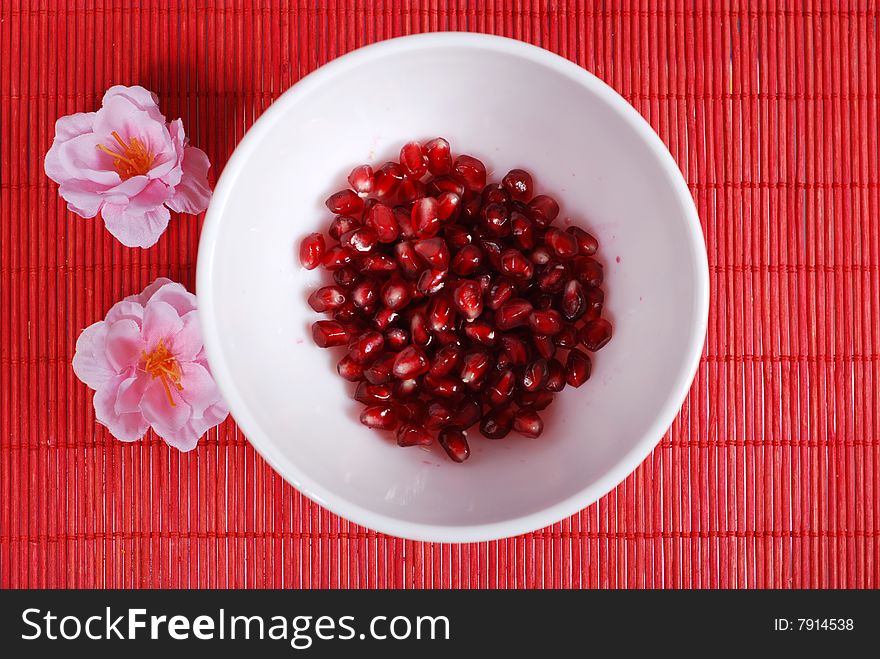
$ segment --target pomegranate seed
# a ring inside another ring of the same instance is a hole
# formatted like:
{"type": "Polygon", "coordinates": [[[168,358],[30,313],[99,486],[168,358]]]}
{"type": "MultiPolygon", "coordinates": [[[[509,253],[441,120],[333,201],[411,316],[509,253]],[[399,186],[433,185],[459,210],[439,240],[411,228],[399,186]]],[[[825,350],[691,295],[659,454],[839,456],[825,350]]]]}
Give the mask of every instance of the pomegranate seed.
{"type": "Polygon", "coordinates": [[[546,293],[542,293],[535,298],[534,304],[536,309],[543,311],[549,310],[554,306],[555,300],[554,296],[546,293]]]}
{"type": "Polygon", "coordinates": [[[444,288],[448,273],[446,270],[435,271],[433,270],[424,270],[419,278],[417,285],[417,290],[422,294],[428,296],[433,296],[444,288]]]}
{"type": "Polygon", "coordinates": [[[412,209],[412,214],[411,218],[415,234],[420,238],[431,238],[435,236],[441,227],[442,223],[439,217],[439,204],[437,200],[432,197],[425,197],[415,202],[412,209]]]}
{"type": "Polygon", "coordinates": [[[480,431],[486,438],[493,439],[500,439],[509,434],[513,424],[514,413],[509,406],[494,409],[488,412],[482,419],[480,425],[480,431]]]}
{"type": "Polygon", "coordinates": [[[455,192],[451,191],[445,191],[437,196],[438,208],[438,216],[441,221],[445,222],[454,220],[459,211],[461,203],[461,196],[455,192]]]}
{"type": "Polygon", "coordinates": [[[530,253],[529,257],[532,262],[537,265],[544,265],[550,262],[551,256],[548,250],[544,247],[538,247],[530,253]]]}
{"type": "Polygon", "coordinates": [[[325,240],[323,235],[319,233],[312,233],[305,237],[300,244],[299,257],[301,265],[308,270],[312,270],[322,263],[326,248],[325,240]]]}
{"type": "Polygon", "coordinates": [[[586,348],[592,352],[596,352],[609,342],[612,335],[612,325],[605,319],[599,318],[593,320],[587,321],[585,325],[581,328],[579,337],[581,342],[586,348]]]}
{"type": "Polygon", "coordinates": [[[416,279],[425,267],[412,242],[406,241],[402,241],[394,245],[394,255],[400,269],[405,277],[412,279],[416,279]]]}
{"type": "Polygon", "coordinates": [[[484,320],[474,320],[473,322],[466,324],[464,328],[465,334],[471,341],[490,347],[496,347],[497,341],[495,329],[491,324],[484,320]]]}
{"type": "Polygon", "coordinates": [[[381,292],[382,301],[388,309],[399,310],[406,306],[410,301],[412,297],[412,286],[395,273],[391,277],[384,285],[381,292]]]}
{"type": "Polygon", "coordinates": [[[531,392],[537,391],[543,388],[549,374],[549,369],[546,359],[540,358],[527,365],[523,372],[521,380],[521,384],[524,390],[531,392]]]}
{"type": "Polygon", "coordinates": [[[496,203],[491,203],[484,207],[481,213],[481,226],[489,235],[497,237],[503,237],[511,234],[510,217],[509,212],[504,205],[496,203]]]}
{"type": "Polygon", "coordinates": [[[482,192],[483,205],[496,204],[507,205],[510,201],[510,196],[508,191],[500,184],[487,184],[482,192]]]}
{"type": "Polygon", "coordinates": [[[398,163],[392,162],[386,162],[379,170],[374,173],[373,180],[373,193],[378,197],[388,197],[396,193],[405,175],[404,170],[398,163]]]}
{"type": "Polygon", "coordinates": [[[425,355],[419,347],[412,345],[405,348],[397,354],[393,367],[393,372],[394,376],[402,380],[413,379],[427,372],[430,366],[428,360],[425,355]]]}
{"type": "Polygon", "coordinates": [[[562,321],[558,312],[552,309],[545,310],[547,311],[535,310],[529,315],[528,320],[530,326],[534,332],[544,335],[556,335],[562,330],[562,321]]]}
{"type": "Polygon", "coordinates": [[[603,269],[600,263],[590,257],[583,256],[579,256],[572,260],[573,268],[573,272],[577,279],[582,282],[585,286],[592,287],[596,287],[601,286],[603,279],[603,269]]]}
{"type": "Polygon", "coordinates": [[[559,207],[556,201],[552,198],[546,195],[538,195],[531,200],[528,204],[532,216],[537,224],[544,226],[549,226],[559,214],[559,207]]]}
{"type": "Polygon", "coordinates": [[[360,276],[357,270],[350,266],[346,266],[333,271],[333,275],[334,281],[340,286],[347,288],[354,284],[360,276]]]}
{"type": "Polygon", "coordinates": [[[572,348],[577,346],[579,342],[578,331],[575,325],[568,323],[564,323],[560,333],[556,335],[555,340],[557,346],[565,348],[572,348]]]}
{"type": "Polygon", "coordinates": [[[527,300],[520,298],[513,298],[502,305],[498,310],[495,319],[496,326],[501,330],[506,331],[521,326],[526,325],[529,321],[530,316],[533,312],[533,307],[527,300]]]}
{"type": "Polygon", "coordinates": [[[461,392],[461,386],[460,382],[453,378],[448,377],[434,378],[427,373],[423,379],[423,386],[428,393],[441,398],[449,399],[458,397],[461,392]]]}
{"type": "Polygon", "coordinates": [[[512,398],[516,385],[516,377],[513,371],[507,369],[498,373],[489,386],[486,391],[486,399],[490,406],[497,407],[506,403],[512,398]]]}
{"type": "Polygon", "coordinates": [[[586,308],[583,318],[586,320],[592,320],[600,317],[604,301],[604,294],[601,288],[592,288],[592,287],[585,290],[585,296],[586,300],[585,304],[586,308]]]}
{"type": "Polygon", "coordinates": [[[412,313],[410,321],[410,333],[412,341],[415,345],[425,347],[431,343],[432,338],[426,320],[425,315],[420,312],[412,313]]]}
{"type": "Polygon", "coordinates": [[[460,155],[455,161],[453,165],[453,172],[464,181],[469,189],[475,192],[481,191],[486,185],[486,169],[483,163],[477,159],[467,155],[460,155]]]}
{"type": "MultiPolygon", "coordinates": [[[[471,199],[466,200],[463,196],[463,204],[461,207],[461,214],[464,219],[470,221],[474,221],[479,217],[482,206],[482,200],[479,195],[475,195],[471,199]]],[[[468,193],[473,194],[469,190],[468,193]]]]}
{"type": "Polygon", "coordinates": [[[490,355],[486,352],[481,350],[477,350],[465,354],[462,360],[462,365],[459,374],[461,381],[470,389],[477,390],[481,388],[488,373],[492,361],[490,355]]]}
{"type": "Polygon", "coordinates": [[[521,391],[516,397],[516,403],[522,407],[527,407],[539,411],[546,409],[552,403],[554,396],[554,392],[545,391],[531,392],[521,391]]]}
{"type": "Polygon", "coordinates": [[[414,178],[421,178],[427,171],[427,159],[423,152],[421,145],[416,142],[409,142],[401,148],[399,160],[406,174],[414,178]]]}
{"type": "Polygon", "coordinates": [[[463,197],[466,191],[465,185],[458,179],[452,176],[445,175],[436,177],[427,182],[426,191],[431,197],[439,197],[442,193],[449,192],[454,194],[461,198],[463,197]]]}
{"type": "Polygon", "coordinates": [[[512,169],[506,174],[502,180],[502,184],[513,199],[525,202],[528,202],[532,195],[533,187],[533,183],[531,175],[523,169],[512,169]]]}
{"type": "Polygon", "coordinates": [[[469,244],[462,247],[457,253],[452,261],[452,269],[455,274],[465,277],[471,275],[480,267],[483,257],[482,252],[478,246],[469,244]]]}
{"type": "Polygon", "coordinates": [[[374,385],[383,384],[392,380],[392,367],[397,354],[391,353],[385,353],[373,361],[364,371],[364,376],[367,381],[374,385]]]}
{"type": "Polygon", "coordinates": [[[404,328],[392,328],[385,333],[385,338],[386,346],[391,350],[398,351],[404,348],[409,342],[409,334],[404,328]]]}
{"type": "Polygon", "coordinates": [[[355,361],[350,355],[346,355],[338,362],[337,367],[338,374],[345,379],[351,381],[361,381],[364,377],[364,370],[363,366],[355,361]]]}
{"type": "Polygon", "coordinates": [[[474,320],[483,312],[482,288],[478,282],[471,280],[462,280],[456,287],[453,293],[453,302],[457,310],[468,320],[474,320]]]}
{"type": "Polygon", "coordinates": [[[426,143],[422,148],[427,160],[427,167],[430,173],[435,176],[439,175],[448,174],[452,168],[451,152],[449,142],[442,138],[438,137],[426,143]]]}
{"type": "Polygon", "coordinates": [[[536,350],[541,357],[548,360],[554,356],[556,348],[556,344],[551,336],[537,334],[532,337],[533,343],[535,346],[536,350]]]}
{"type": "Polygon", "coordinates": [[[397,427],[399,422],[397,413],[393,407],[377,405],[367,407],[361,412],[360,419],[361,423],[371,428],[383,430],[393,430],[397,427]]]}
{"type": "Polygon", "coordinates": [[[344,292],[337,286],[325,286],[314,291],[308,298],[308,303],[315,312],[322,312],[335,309],[341,306],[346,300],[344,292]]]}
{"type": "Polygon", "coordinates": [[[438,436],[438,442],[453,461],[460,463],[468,459],[470,453],[465,434],[459,427],[453,426],[447,426],[441,430],[438,436]]]}
{"type": "Polygon", "coordinates": [[[548,377],[545,386],[546,391],[559,392],[565,387],[567,375],[566,369],[560,361],[556,359],[549,359],[548,364],[548,377]]]}
{"type": "Polygon", "coordinates": [[[444,236],[450,248],[455,249],[461,249],[472,243],[472,236],[467,230],[457,225],[446,225],[443,230],[444,236]]]}
{"type": "Polygon", "coordinates": [[[452,345],[459,347],[462,345],[461,337],[457,331],[451,329],[449,330],[434,331],[433,335],[436,339],[439,345],[443,346],[452,345]]]}
{"type": "Polygon", "coordinates": [[[366,332],[356,339],[349,347],[349,356],[357,363],[361,365],[367,365],[377,358],[384,347],[385,341],[382,334],[372,330],[366,332]]]}
{"type": "Polygon", "coordinates": [[[461,351],[460,347],[453,345],[448,345],[439,349],[434,356],[429,372],[432,377],[439,378],[446,376],[453,372],[461,361],[461,351]]]}
{"type": "Polygon", "coordinates": [[[336,321],[320,320],[312,324],[312,334],[314,342],[318,346],[324,348],[346,345],[349,340],[349,332],[343,325],[336,321]]]}
{"type": "Polygon", "coordinates": [[[345,234],[361,227],[362,223],[358,219],[344,215],[337,215],[331,223],[327,233],[334,239],[338,241],[341,240],[342,236],[345,234]]]}
{"type": "Polygon", "coordinates": [[[393,395],[393,390],[389,385],[383,384],[375,384],[365,381],[363,381],[358,384],[354,397],[358,401],[367,405],[386,403],[392,401],[393,395]]]}
{"type": "Polygon", "coordinates": [[[449,267],[450,256],[448,248],[445,241],[441,238],[435,238],[437,237],[415,241],[414,247],[417,253],[427,262],[429,266],[435,270],[445,270],[449,267]]]}
{"type": "Polygon", "coordinates": [[[591,372],[591,361],[589,355],[578,349],[572,349],[569,353],[566,365],[566,382],[570,385],[577,388],[589,379],[591,372]]]}
{"type": "Polygon", "coordinates": [[[501,270],[501,261],[502,247],[500,243],[494,240],[482,239],[479,244],[492,268],[496,270],[501,270]]]}
{"type": "Polygon", "coordinates": [[[355,167],[348,176],[348,181],[352,188],[359,194],[365,196],[372,192],[373,188],[373,170],[371,166],[365,164],[355,167]]]}
{"type": "Polygon", "coordinates": [[[451,423],[452,412],[447,405],[439,401],[434,400],[428,403],[427,410],[427,417],[425,423],[426,428],[436,430],[448,425],[451,423]]]}
{"type": "MultiPolygon", "coordinates": [[[[408,399],[417,396],[420,392],[420,381],[415,378],[398,381],[395,390],[395,396],[399,399],[408,399]]],[[[409,401],[405,404],[407,411],[407,419],[420,422],[425,418],[426,408],[422,400],[415,400],[409,401]]]]}
{"type": "Polygon", "coordinates": [[[335,310],[333,316],[336,321],[347,324],[353,322],[359,315],[359,311],[350,300],[348,301],[335,310]]]}
{"type": "Polygon", "coordinates": [[[395,220],[400,228],[400,236],[406,239],[411,239],[416,237],[412,221],[411,211],[410,207],[396,206],[394,209],[395,220]]]}
{"type": "Polygon", "coordinates": [[[397,265],[394,260],[385,254],[377,253],[371,253],[362,257],[359,262],[359,267],[362,272],[389,272],[397,269],[397,265]]]}
{"type": "Polygon", "coordinates": [[[481,290],[484,296],[485,296],[493,284],[493,280],[492,275],[488,273],[484,273],[476,278],[477,282],[480,284],[481,290]]]}
{"type": "Polygon", "coordinates": [[[560,306],[563,316],[568,320],[576,320],[585,314],[586,308],[586,301],[583,286],[575,279],[571,279],[565,286],[560,306]]]}
{"type": "Polygon", "coordinates": [[[493,283],[489,289],[487,299],[487,306],[493,310],[499,310],[502,305],[512,298],[516,294],[516,289],[512,282],[504,278],[500,278],[493,283]]]}
{"type": "Polygon", "coordinates": [[[479,421],[482,416],[482,407],[476,399],[468,397],[464,400],[454,414],[452,420],[454,425],[465,430],[479,421]]]}
{"type": "Polygon", "coordinates": [[[513,429],[517,432],[530,438],[537,438],[543,431],[543,422],[540,416],[536,410],[532,408],[524,408],[517,411],[513,420],[513,429]]]}
{"type": "Polygon", "coordinates": [[[510,214],[510,232],[516,246],[522,250],[530,250],[534,248],[535,244],[535,239],[534,224],[523,214],[515,211],[510,214]]]}
{"type": "Polygon", "coordinates": [[[415,446],[419,445],[424,446],[430,445],[433,441],[432,435],[422,426],[408,423],[404,423],[398,427],[397,434],[397,442],[399,446],[404,447],[415,446]]]}
{"type": "Polygon", "coordinates": [[[569,270],[564,264],[553,261],[546,264],[537,277],[537,282],[540,289],[546,292],[558,292],[562,290],[565,284],[566,279],[569,275],[569,270]]]}
{"type": "Polygon", "coordinates": [[[506,359],[509,365],[525,365],[528,361],[528,349],[524,341],[517,337],[512,335],[506,335],[501,338],[504,351],[503,355],[506,359]]]}
{"type": "Polygon", "coordinates": [[[350,215],[356,215],[361,213],[364,207],[364,201],[357,193],[350,189],[346,189],[333,194],[325,202],[328,209],[335,214],[350,215]]]}
{"type": "Polygon", "coordinates": [[[597,239],[587,232],[576,226],[570,226],[565,230],[576,238],[578,245],[578,253],[585,256],[591,256],[595,254],[598,248],[598,243],[597,239]]]}
{"type": "Polygon", "coordinates": [[[379,203],[375,203],[365,215],[365,225],[371,228],[375,233],[379,242],[384,243],[390,243],[395,241],[399,234],[400,229],[397,223],[393,209],[385,204],[379,203]]]}
{"type": "Polygon", "coordinates": [[[438,296],[433,298],[428,308],[427,319],[429,327],[435,331],[443,331],[451,329],[454,319],[454,311],[448,299],[444,296],[438,296]]]}
{"type": "Polygon", "coordinates": [[[515,277],[525,279],[530,279],[534,273],[534,268],[531,262],[519,251],[511,248],[503,251],[501,255],[500,264],[500,270],[505,274],[515,277]]]}
{"type": "Polygon", "coordinates": [[[426,186],[421,180],[406,177],[401,181],[398,192],[401,203],[409,204],[425,196],[426,192],[426,186]]]}
{"type": "Polygon", "coordinates": [[[572,258],[578,254],[579,249],[577,240],[575,236],[569,233],[560,230],[554,227],[550,227],[545,234],[545,242],[549,249],[557,256],[564,259],[572,258]]]}
{"type": "Polygon", "coordinates": [[[378,302],[378,291],[377,282],[370,278],[365,278],[355,284],[351,291],[350,299],[354,306],[361,309],[374,309],[378,302]]]}
{"type": "Polygon", "coordinates": [[[362,227],[348,232],[342,235],[340,239],[341,244],[354,252],[363,253],[368,253],[374,248],[377,242],[377,233],[370,228],[366,227],[362,227]]]}

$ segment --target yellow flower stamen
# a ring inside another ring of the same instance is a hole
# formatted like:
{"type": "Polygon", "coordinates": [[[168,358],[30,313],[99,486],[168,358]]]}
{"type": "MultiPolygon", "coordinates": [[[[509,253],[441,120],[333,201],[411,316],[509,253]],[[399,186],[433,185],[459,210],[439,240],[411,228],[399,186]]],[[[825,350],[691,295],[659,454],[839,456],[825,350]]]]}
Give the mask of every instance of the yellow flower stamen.
{"type": "Polygon", "coordinates": [[[113,157],[113,167],[124,181],[136,175],[143,175],[149,172],[156,157],[150,151],[137,137],[132,137],[127,144],[114,130],[112,135],[118,145],[118,151],[101,144],[96,145],[96,147],[113,157]]]}
{"type": "Polygon", "coordinates": [[[164,345],[164,339],[160,339],[154,350],[149,354],[142,350],[141,368],[154,378],[160,378],[171,406],[175,408],[176,404],[173,399],[170,387],[173,385],[178,391],[183,391],[183,387],[180,383],[181,371],[179,364],[174,356],[164,345]]]}

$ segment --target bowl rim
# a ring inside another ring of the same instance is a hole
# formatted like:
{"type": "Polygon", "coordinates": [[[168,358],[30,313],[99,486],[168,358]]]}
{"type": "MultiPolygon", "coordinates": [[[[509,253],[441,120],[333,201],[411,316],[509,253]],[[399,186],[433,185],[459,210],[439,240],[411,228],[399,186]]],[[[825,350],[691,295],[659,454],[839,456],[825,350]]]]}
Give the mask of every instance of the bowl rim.
{"type": "Polygon", "coordinates": [[[709,276],[706,246],[696,206],[683,176],[669,150],[647,122],[623,97],[591,72],[548,50],[506,37],[466,32],[439,32],[398,37],[362,47],[324,64],[280,95],[252,125],[232,153],[215,187],[202,229],[197,258],[196,281],[204,344],[211,370],[235,420],[252,445],[274,470],[304,495],[335,514],[376,531],[413,540],[436,542],[474,542],[495,540],[531,532],[564,519],[594,503],[620,483],[642,463],[666,433],[683,404],[695,376],[703,350],[708,321],[709,301],[709,276]],[[689,328],[688,359],[682,363],[661,410],[645,433],[601,478],[570,496],[536,512],[497,522],[469,525],[439,525],[398,519],[366,509],[315,482],[294,463],[276,451],[274,442],[264,433],[235,386],[222,350],[211,276],[222,217],[232,188],[250,154],[288,108],[342,72],[401,51],[438,47],[468,47],[523,58],[548,68],[585,87],[606,101],[636,132],[657,157],[669,179],[688,228],[690,254],[695,267],[695,323],[689,328]]]}

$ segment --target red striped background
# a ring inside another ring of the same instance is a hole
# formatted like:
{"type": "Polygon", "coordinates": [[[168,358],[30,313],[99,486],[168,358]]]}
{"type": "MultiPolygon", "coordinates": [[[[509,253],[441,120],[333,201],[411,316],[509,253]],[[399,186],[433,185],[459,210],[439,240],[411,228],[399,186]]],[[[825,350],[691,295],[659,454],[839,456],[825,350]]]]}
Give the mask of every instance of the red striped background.
{"type": "Polygon", "coordinates": [[[880,568],[880,437],[880,151],[878,147],[878,9],[876,1],[698,2],[515,0],[441,2],[412,0],[109,2],[0,0],[0,587],[806,587],[878,587],[880,568]],[[706,351],[692,391],[673,427],[642,467],[599,503],[540,532],[503,541],[454,546],[411,542],[375,534],[328,513],[285,484],[253,451],[232,421],[210,432],[191,454],[179,454],[153,436],[134,444],[120,444],[94,422],[90,392],[76,380],[69,366],[78,331],[102,317],[112,303],[163,274],[192,287],[201,218],[176,217],[158,245],[148,250],[124,249],[96,222],[68,213],[41,168],[57,116],[95,108],[110,84],[141,84],[157,92],[168,117],[182,117],[194,143],[208,151],[215,176],[246,129],[280,92],[326,61],[357,47],[392,36],[432,30],[470,30],[507,35],[545,47],[596,73],[632,102],[662,136],[686,175],[707,234],[712,299],[706,351]]]}

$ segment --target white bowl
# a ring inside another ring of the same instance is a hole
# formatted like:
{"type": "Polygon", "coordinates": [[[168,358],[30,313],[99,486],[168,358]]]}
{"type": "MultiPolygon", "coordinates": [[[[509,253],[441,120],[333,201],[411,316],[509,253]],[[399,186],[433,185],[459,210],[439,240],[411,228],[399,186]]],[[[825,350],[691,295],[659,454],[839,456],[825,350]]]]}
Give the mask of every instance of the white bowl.
{"type": "Polygon", "coordinates": [[[413,539],[456,542],[488,540],[528,532],[571,515],[600,498],[636,468],[667,430],[689,389],[702,351],[708,313],[708,271],[704,242],[693,201],[673,158],[643,118],[608,86],[579,67],[547,51],[509,39],[474,34],[446,33],[404,37],[366,47],[325,65],[287,91],[260,117],[237,147],[218,182],[201,235],[197,279],[206,350],[213,372],[238,424],[262,456],[297,489],[339,515],[382,532],[413,539]],[[448,460],[439,448],[398,448],[390,439],[360,425],[351,386],[334,372],[339,353],[314,347],[309,328],[316,317],[305,301],[322,277],[298,266],[297,246],[304,234],[324,230],[332,216],[322,204],[329,194],[345,186],[345,176],[356,163],[378,164],[395,157],[403,142],[439,136],[449,139],[455,153],[467,152],[485,161],[492,181],[513,167],[524,167],[535,175],[537,189],[557,197],[563,212],[598,237],[606,278],[606,311],[614,326],[614,339],[594,357],[593,378],[579,389],[566,388],[547,411],[545,435],[533,441],[514,434],[496,442],[471,431],[471,458],[461,466],[448,460]]]}

